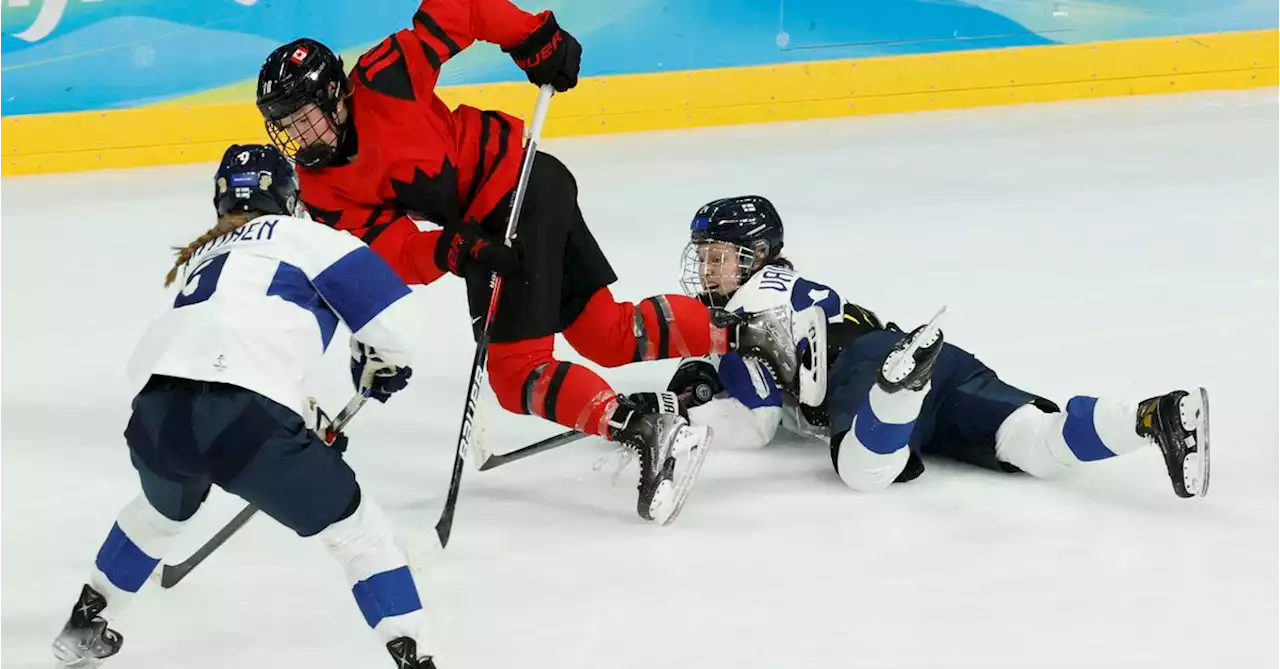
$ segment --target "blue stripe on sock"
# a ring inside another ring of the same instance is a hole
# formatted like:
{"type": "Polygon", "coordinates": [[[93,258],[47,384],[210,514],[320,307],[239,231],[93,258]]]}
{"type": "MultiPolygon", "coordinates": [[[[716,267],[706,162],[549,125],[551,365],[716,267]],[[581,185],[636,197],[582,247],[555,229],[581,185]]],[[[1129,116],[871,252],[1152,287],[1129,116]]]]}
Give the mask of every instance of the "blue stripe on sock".
{"type": "Polygon", "coordinates": [[[117,523],[113,527],[97,554],[96,565],[107,577],[112,584],[124,591],[135,593],[140,589],[157,565],[160,559],[148,556],[126,535],[117,523]]]}
{"type": "Polygon", "coordinates": [[[1099,460],[1114,457],[1115,453],[1106,446],[1097,432],[1094,419],[1097,398],[1076,396],[1067,401],[1066,417],[1063,427],[1063,437],[1069,447],[1078,459],[1085,462],[1099,460]]]}
{"type": "Polygon", "coordinates": [[[410,570],[406,565],[390,571],[381,572],[355,584],[352,589],[356,602],[370,628],[375,627],[382,619],[407,614],[421,609],[421,603],[410,570]]]}
{"type": "Polygon", "coordinates": [[[863,446],[874,453],[883,454],[890,454],[907,446],[915,421],[902,424],[887,423],[880,421],[874,413],[869,398],[859,409],[853,422],[854,435],[863,446]]]}

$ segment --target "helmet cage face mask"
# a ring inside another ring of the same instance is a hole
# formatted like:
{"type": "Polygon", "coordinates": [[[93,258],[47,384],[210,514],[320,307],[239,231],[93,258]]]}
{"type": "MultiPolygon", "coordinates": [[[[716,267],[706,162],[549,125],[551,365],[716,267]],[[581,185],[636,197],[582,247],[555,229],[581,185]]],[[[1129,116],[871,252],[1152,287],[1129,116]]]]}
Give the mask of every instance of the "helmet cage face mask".
{"type": "Polygon", "coordinates": [[[330,95],[318,102],[304,90],[293,94],[280,96],[261,106],[264,115],[266,131],[272,143],[284,154],[292,158],[301,166],[310,168],[323,167],[334,158],[343,139],[344,126],[338,120],[338,106],[341,96],[337,89],[339,85],[335,82],[330,85],[330,95]]]}
{"type": "Polygon", "coordinates": [[[759,249],[731,242],[712,239],[693,239],[683,249],[681,285],[685,294],[697,298],[708,306],[725,307],[738,289],[751,277],[758,263],[759,249]]]}

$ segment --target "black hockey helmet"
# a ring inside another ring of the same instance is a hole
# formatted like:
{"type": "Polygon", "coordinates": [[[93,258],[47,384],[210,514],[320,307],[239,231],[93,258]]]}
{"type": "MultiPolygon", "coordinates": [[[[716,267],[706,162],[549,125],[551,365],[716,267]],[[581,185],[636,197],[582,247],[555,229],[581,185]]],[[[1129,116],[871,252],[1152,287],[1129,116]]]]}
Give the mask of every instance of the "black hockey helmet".
{"type": "Polygon", "coordinates": [[[266,214],[294,215],[297,209],[298,195],[298,183],[296,174],[289,162],[273,145],[231,145],[225,152],[215,177],[215,189],[213,201],[219,217],[231,212],[257,211],[266,214]]]}
{"type": "Polygon", "coordinates": [[[742,195],[713,201],[701,207],[690,224],[690,241],[684,250],[682,284],[687,294],[697,296],[708,304],[726,302],[736,289],[763,265],[779,257],[784,241],[783,225],[775,207],[767,198],[756,195],[742,195]],[[730,280],[736,271],[736,280],[730,280]]]}
{"type": "Polygon", "coordinates": [[[279,47],[268,56],[259,73],[256,100],[272,142],[283,152],[304,167],[322,167],[334,159],[347,128],[338,122],[338,103],[350,93],[350,85],[341,58],[320,42],[307,38],[302,38],[279,47]],[[328,138],[323,137],[328,129],[318,124],[325,119],[334,134],[328,138]],[[309,104],[319,110],[307,115],[300,115],[309,104]]]}

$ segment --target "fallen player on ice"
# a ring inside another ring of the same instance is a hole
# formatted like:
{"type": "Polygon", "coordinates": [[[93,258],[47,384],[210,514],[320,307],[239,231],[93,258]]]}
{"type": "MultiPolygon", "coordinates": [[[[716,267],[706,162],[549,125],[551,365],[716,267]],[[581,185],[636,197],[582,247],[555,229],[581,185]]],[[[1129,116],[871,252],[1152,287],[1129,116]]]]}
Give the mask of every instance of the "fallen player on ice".
{"type": "Polygon", "coordinates": [[[667,389],[679,395],[692,423],[710,426],[719,447],[757,447],[770,443],[779,428],[829,441],[832,462],[841,479],[854,490],[870,492],[919,477],[925,470],[921,455],[944,456],[993,470],[1047,477],[1078,464],[1103,460],[1153,446],[1161,449],[1175,493],[1181,497],[1205,496],[1209,481],[1209,420],[1206,390],[1177,390],[1138,402],[1091,396],[1072,396],[1063,411],[1052,401],[1007,384],[969,352],[945,342],[937,319],[906,334],[892,324],[884,325],[873,312],[845,301],[831,287],[805,279],[782,255],[784,225],[772,204],[761,196],[743,196],[713,201],[699,210],[691,225],[691,240],[685,249],[682,281],[686,292],[775,333],[753,350],[684,360],[667,389]]]}

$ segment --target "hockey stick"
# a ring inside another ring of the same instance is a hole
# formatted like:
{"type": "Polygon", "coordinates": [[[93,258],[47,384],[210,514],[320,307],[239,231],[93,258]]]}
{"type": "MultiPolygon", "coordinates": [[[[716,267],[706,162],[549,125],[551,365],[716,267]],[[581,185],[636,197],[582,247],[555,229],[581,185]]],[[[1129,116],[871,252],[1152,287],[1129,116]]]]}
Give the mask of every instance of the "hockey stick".
{"type": "Polygon", "coordinates": [[[574,430],[569,430],[524,447],[515,450],[505,454],[488,454],[478,467],[479,471],[486,471],[513,462],[578,441],[592,435],[574,430]]]}
{"type": "MultiPolygon", "coordinates": [[[[171,588],[181,581],[197,566],[236,533],[257,513],[258,509],[251,505],[246,505],[238,514],[186,560],[176,565],[162,565],[160,584],[163,589],[171,588]]],[[[362,393],[353,397],[337,415],[321,437],[327,445],[331,443],[370,397],[362,393]]]]}
{"type": "MultiPolygon", "coordinates": [[[[445,505],[440,518],[435,527],[441,548],[447,547],[455,512],[465,460],[472,443],[475,417],[480,390],[485,380],[487,353],[491,327],[496,315],[503,281],[501,276],[492,271],[490,277],[491,295],[482,332],[476,347],[458,440],[453,469],[445,505]]],[[[516,232],[516,226],[519,218],[538,144],[554,89],[548,85],[540,86],[538,97],[528,129],[528,136],[521,171],[513,196],[510,214],[503,242],[510,246],[516,232]]]]}

